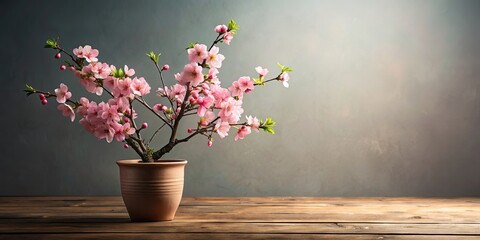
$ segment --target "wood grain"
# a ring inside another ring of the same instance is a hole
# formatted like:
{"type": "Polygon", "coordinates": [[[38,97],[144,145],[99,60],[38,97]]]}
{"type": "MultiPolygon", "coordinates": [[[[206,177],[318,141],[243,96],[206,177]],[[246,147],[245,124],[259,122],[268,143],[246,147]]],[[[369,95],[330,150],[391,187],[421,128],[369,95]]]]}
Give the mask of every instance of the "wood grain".
{"type": "Polygon", "coordinates": [[[396,240],[425,239],[480,239],[480,198],[326,198],[304,197],[234,197],[230,198],[212,197],[183,199],[175,220],[168,222],[142,223],[131,223],[121,198],[116,196],[88,197],[57,197],[0,197],[0,239],[226,239],[392,239],[396,240]]]}

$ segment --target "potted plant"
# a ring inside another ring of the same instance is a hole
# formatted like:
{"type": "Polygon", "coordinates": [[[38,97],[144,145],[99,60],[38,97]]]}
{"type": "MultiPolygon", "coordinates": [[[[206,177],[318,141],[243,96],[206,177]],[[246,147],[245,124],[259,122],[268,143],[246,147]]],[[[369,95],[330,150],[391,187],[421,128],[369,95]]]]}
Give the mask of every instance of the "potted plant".
{"type": "Polygon", "coordinates": [[[227,137],[231,129],[235,129],[235,141],[242,139],[253,131],[263,130],[273,135],[275,122],[270,118],[261,121],[255,117],[247,116],[245,121],[241,121],[243,97],[258,86],[263,86],[272,81],[282,82],[284,86],[288,86],[290,68],[280,65],[280,72],[273,78],[265,78],[269,71],[259,66],[255,69],[258,74],[254,77],[243,76],[226,88],[222,87],[217,75],[225,57],[219,53],[218,44],[223,43],[229,45],[238,29],[237,24],[232,19],[228,25],[218,25],[214,29],[217,34],[215,39],[209,47],[199,43],[190,44],[187,50],[189,63],[184,66],[183,71],[174,75],[177,82],[169,88],[164,81],[164,72],[169,70],[169,65],[159,65],[160,54],[152,52],[147,54],[158,71],[161,85],[156,92],[160,101],[154,105],[147,103],[143,97],[151,92],[151,86],[144,78],[135,76],[135,70],[127,66],[117,67],[98,60],[99,51],[87,45],[73,49],[73,55],[61,47],[58,38],[47,40],[45,47],[55,50],[55,59],[61,59],[63,54],[67,56],[66,64],[59,66],[61,70],[69,69],[78,78],[80,83],[88,92],[109,97],[106,101],[97,102],[84,97],[74,101],[67,85],[62,83],[53,92],[43,91],[28,85],[24,91],[28,96],[36,94],[44,106],[48,103],[47,99],[54,98],[58,104],[57,108],[73,122],[77,116],[82,127],[100,139],[105,139],[109,144],[113,140],[124,143],[124,148],[132,148],[141,159],[116,161],[119,166],[122,195],[130,217],[132,221],[147,221],[172,220],[179,205],[183,190],[185,160],[173,160],[163,159],[164,155],[171,151],[177,145],[188,141],[195,136],[203,136],[207,138],[207,146],[212,147],[214,133],[221,138],[227,137]],[[149,127],[147,123],[137,124],[139,117],[135,110],[137,106],[145,107],[159,119],[160,125],[149,138],[144,138],[142,131],[149,127]],[[158,150],[149,144],[162,129],[171,130],[168,142],[158,150]],[[179,129],[179,123],[186,117],[194,117],[198,119],[197,124],[187,129],[179,129]],[[186,131],[186,137],[179,137],[179,131],[186,131]]]}

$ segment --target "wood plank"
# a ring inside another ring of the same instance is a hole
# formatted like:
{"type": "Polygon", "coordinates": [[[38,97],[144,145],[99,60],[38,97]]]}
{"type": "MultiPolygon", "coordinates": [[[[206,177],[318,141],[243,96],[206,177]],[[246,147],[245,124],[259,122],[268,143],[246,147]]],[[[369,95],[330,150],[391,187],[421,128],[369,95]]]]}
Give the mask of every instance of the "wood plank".
{"type": "Polygon", "coordinates": [[[329,234],[208,234],[156,233],[158,234],[142,233],[136,234],[114,233],[98,234],[100,233],[86,234],[81,234],[73,233],[71,234],[47,234],[43,235],[29,234],[0,234],[0,240],[81,240],[85,239],[90,240],[109,240],[113,239],[118,240],[128,240],[132,239],[153,240],[165,239],[174,240],[203,240],[207,239],[212,240],[224,240],[228,239],[249,240],[279,240],[290,239],[313,240],[339,240],[343,239],[354,240],[478,240],[479,236],[458,236],[450,235],[446,236],[432,235],[373,235],[329,234]]]}
{"type": "Polygon", "coordinates": [[[151,233],[217,233],[275,233],[330,234],[338,233],[343,234],[387,234],[391,233],[400,234],[424,234],[449,235],[453,234],[460,235],[480,235],[480,224],[383,224],[361,223],[224,223],[220,222],[214,223],[189,223],[172,221],[172,222],[137,223],[133,224],[129,222],[117,223],[6,223],[0,224],[0,233],[68,233],[72,232],[81,233],[142,233],[146,232],[151,233]]]}
{"type": "MultiPolygon", "coordinates": [[[[181,206],[176,217],[176,221],[193,222],[361,222],[384,223],[461,223],[465,224],[480,223],[480,205],[476,207],[416,207],[402,206],[385,207],[365,206],[347,207],[343,206],[333,207],[318,207],[290,206],[181,206]]],[[[97,217],[102,218],[129,218],[125,207],[53,207],[37,208],[19,207],[15,208],[3,208],[0,212],[0,219],[56,219],[61,220],[67,218],[88,218],[93,219],[97,217]]]]}

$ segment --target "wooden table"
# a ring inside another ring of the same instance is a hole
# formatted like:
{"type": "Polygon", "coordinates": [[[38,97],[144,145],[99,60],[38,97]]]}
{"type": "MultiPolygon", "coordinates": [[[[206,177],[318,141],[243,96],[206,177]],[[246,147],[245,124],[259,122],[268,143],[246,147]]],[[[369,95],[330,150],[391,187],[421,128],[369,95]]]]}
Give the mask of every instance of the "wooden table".
{"type": "Polygon", "coordinates": [[[480,239],[480,198],[451,198],[447,199],[431,198],[323,198],[301,197],[257,197],[235,198],[214,197],[196,198],[184,198],[174,221],[147,223],[131,223],[121,198],[116,197],[0,197],[0,239],[113,239],[117,240],[130,239],[287,239],[348,239],[361,240],[368,239],[421,240],[480,239]]]}

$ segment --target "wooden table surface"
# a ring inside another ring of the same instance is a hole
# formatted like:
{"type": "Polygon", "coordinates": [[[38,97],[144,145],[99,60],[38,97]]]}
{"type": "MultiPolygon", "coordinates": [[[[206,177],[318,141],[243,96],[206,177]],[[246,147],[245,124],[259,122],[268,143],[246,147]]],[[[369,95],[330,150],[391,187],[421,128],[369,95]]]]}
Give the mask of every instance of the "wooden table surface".
{"type": "Polygon", "coordinates": [[[184,198],[174,221],[145,223],[131,223],[121,198],[116,197],[0,197],[0,239],[119,239],[239,239],[346,239],[363,240],[370,239],[421,240],[480,239],[480,198],[326,198],[300,197],[258,197],[230,198],[220,197],[184,198]]]}

